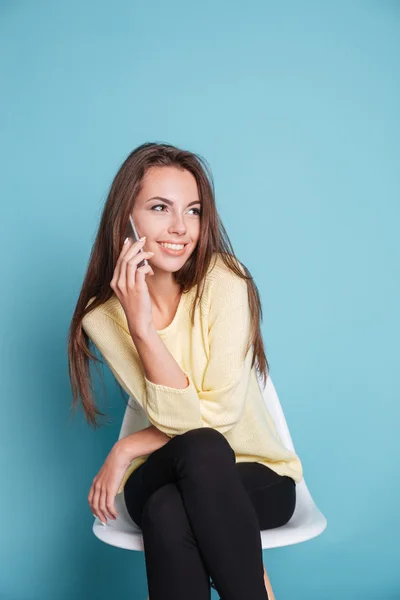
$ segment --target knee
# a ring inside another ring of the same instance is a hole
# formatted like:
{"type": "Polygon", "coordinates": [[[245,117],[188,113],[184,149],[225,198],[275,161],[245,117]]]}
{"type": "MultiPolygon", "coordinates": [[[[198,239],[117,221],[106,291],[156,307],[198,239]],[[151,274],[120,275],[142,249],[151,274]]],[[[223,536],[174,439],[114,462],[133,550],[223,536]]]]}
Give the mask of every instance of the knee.
{"type": "Polygon", "coordinates": [[[181,455],[187,460],[192,460],[198,463],[202,461],[213,464],[217,464],[222,461],[235,459],[235,454],[229,443],[223,434],[212,428],[208,427],[203,427],[191,430],[179,436],[181,447],[181,455]]]}

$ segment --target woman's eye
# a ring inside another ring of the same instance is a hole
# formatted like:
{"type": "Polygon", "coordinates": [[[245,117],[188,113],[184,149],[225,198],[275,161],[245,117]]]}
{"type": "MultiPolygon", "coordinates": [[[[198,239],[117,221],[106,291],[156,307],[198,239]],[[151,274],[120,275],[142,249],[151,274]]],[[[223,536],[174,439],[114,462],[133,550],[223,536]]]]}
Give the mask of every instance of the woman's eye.
{"type": "MultiPolygon", "coordinates": [[[[160,207],[165,208],[167,208],[167,205],[163,204],[158,204],[160,205],[154,205],[151,210],[153,210],[160,207]]],[[[197,211],[196,212],[196,213],[199,217],[201,214],[201,213],[200,209],[194,208],[189,210],[191,210],[197,211]]],[[[162,211],[155,211],[158,212],[164,212],[162,211]]]]}

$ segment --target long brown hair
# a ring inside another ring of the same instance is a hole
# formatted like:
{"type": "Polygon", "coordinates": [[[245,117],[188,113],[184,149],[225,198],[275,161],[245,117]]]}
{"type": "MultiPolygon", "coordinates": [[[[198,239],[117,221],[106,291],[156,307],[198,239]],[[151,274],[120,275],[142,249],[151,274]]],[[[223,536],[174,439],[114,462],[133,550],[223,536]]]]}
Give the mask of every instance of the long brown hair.
{"type": "MultiPolygon", "coordinates": [[[[230,241],[216,209],[214,183],[211,171],[205,159],[193,153],[168,144],[149,143],[141,145],[131,152],[119,169],[110,187],[90,256],[87,269],[70,326],[68,340],[68,352],[69,374],[73,395],[72,410],[77,408],[78,395],[80,395],[87,422],[95,428],[99,426],[95,415],[106,416],[99,409],[92,397],[93,388],[90,372],[90,359],[96,366],[99,360],[89,349],[90,339],[82,327],[82,320],[86,314],[108,300],[114,294],[110,284],[127,229],[129,216],[132,212],[135,200],[141,191],[143,178],[150,167],[174,167],[191,172],[197,183],[200,199],[202,203],[199,241],[194,251],[182,268],[173,273],[176,282],[181,285],[182,292],[188,291],[195,285],[203,282],[214,253],[219,253],[225,265],[238,276],[247,280],[249,303],[251,315],[251,332],[247,350],[253,343],[254,353],[251,366],[257,361],[256,369],[262,375],[264,386],[270,369],[265,353],[260,326],[262,319],[262,308],[257,287],[248,269],[236,258],[230,241]],[[91,298],[94,302],[86,306],[91,298]]],[[[198,284],[193,306],[192,319],[193,324],[195,303],[201,296],[198,284]]]]}

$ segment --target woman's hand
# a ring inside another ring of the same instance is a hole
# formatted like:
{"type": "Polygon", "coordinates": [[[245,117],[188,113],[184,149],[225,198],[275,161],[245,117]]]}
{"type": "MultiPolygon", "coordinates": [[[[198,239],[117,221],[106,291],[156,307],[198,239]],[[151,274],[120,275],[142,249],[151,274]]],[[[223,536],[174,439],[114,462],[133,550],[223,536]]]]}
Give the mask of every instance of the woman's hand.
{"type": "Polygon", "coordinates": [[[116,519],[118,515],[114,502],[117,493],[123,477],[132,459],[123,450],[117,442],[113,447],[99,472],[94,479],[88,495],[88,501],[93,515],[97,517],[106,525],[106,519],[116,519]]]}
{"type": "Polygon", "coordinates": [[[127,238],[128,240],[124,244],[117,262],[110,285],[117,296],[125,312],[130,331],[132,335],[140,335],[144,332],[146,332],[153,326],[151,301],[145,277],[147,273],[155,274],[149,264],[137,269],[137,264],[141,262],[144,258],[149,259],[154,253],[150,252],[139,252],[139,249],[143,247],[145,239],[134,242],[131,238],[127,238]]]}

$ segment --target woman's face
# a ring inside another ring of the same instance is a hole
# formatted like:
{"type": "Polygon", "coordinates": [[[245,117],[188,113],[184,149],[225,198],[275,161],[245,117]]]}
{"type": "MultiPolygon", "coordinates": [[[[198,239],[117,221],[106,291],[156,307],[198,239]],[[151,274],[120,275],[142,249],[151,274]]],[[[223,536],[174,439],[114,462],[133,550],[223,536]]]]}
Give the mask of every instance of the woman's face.
{"type": "Polygon", "coordinates": [[[200,216],[201,206],[196,181],[193,175],[188,170],[180,170],[174,167],[151,167],[147,171],[143,181],[143,188],[136,200],[132,213],[132,217],[140,237],[146,236],[144,250],[154,252],[154,256],[149,260],[155,274],[158,269],[165,271],[174,272],[180,269],[194,251],[198,241],[200,232],[200,216]],[[162,247],[161,242],[184,244],[183,249],[170,249],[162,247]]]}

